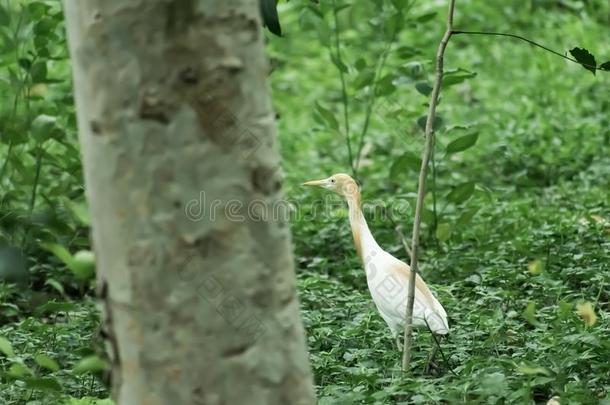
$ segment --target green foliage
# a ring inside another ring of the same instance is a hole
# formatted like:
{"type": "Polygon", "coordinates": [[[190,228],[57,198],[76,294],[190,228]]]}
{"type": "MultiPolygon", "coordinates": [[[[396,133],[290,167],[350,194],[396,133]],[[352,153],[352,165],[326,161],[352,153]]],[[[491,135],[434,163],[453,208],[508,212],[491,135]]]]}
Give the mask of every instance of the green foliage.
{"type": "MultiPolygon", "coordinates": [[[[434,124],[437,137],[424,218],[422,273],[450,314],[451,337],[442,345],[445,358],[432,376],[420,373],[432,343],[422,330],[416,338],[415,373],[402,380],[395,345],[370,298],[361,266],[356,257],[342,202],[335,198],[327,201],[327,214],[307,216],[317,208],[312,196],[295,185],[336,172],[357,171],[366,202],[383,201],[377,211],[389,213],[409,230],[428,99],[431,91],[435,51],[443,26],[445,4],[405,0],[343,1],[260,1],[265,26],[282,38],[268,35],[269,51],[275,69],[271,75],[289,198],[300,204],[292,228],[296,250],[299,294],[320,403],[544,403],[554,396],[569,404],[609,403],[610,264],[610,157],[609,75],[592,76],[556,56],[499,38],[455,36],[448,47],[439,118],[434,124]]],[[[97,337],[99,318],[92,296],[94,262],[88,235],[89,217],[86,209],[63,22],[59,1],[0,1],[0,101],[0,370],[0,403],[111,405],[102,377],[108,368],[97,337]]],[[[560,2],[460,2],[456,19],[460,27],[484,28],[488,26],[503,32],[518,32],[546,44],[584,43],[598,55],[610,55],[603,0],[560,2]]],[[[370,226],[381,245],[396,256],[405,258],[389,217],[367,210],[370,226]]],[[[571,55],[584,66],[610,71],[609,62],[599,64],[585,48],[572,48],[571,55]]]]}
{"type": "Polygon", "coordinates": [[[90,373],[76,374],[72,369],[82,357],[91,354],[97,344],[98,313],[89,296],[93,267],[88,234],[81,165],[76,134],[76,127],[62,11],[60,1],[0,1],[0,95],[0,196],[0,337],[0,357],[4,356],[0,370],[0,403],[60,403],[74,396],[107,396],[106,391],[98,377],[90,373]],[[52,247],[48,252],[41,246],[52,247]]]}
{"type": "Polygon", "coordinates": [[[278,15],[276,6],[277,0],[259,0],[261,14],[263,25],[267,27],[271,32],[278,36],[282,35],[281,27],[278,15]]]}
{"type": "MultiPolygon", "coordinates": [[[[422,273],[449,313],[451,336],[441,347],[449,363],[439,359],[440,370],[428,376],[421,373],[431,346],[428,334],[419,330],[414,347],[415,373],[401,380],[399,355],[387,328],[371,300],[345,217],[334,215],[343,205],[333,197],[325,214],[316,207],[318,195],[297,186],[303,181],[346,170],[344,138],[325,121],[317,119],[316,101],[339,117],[343,100],[334,65],[326,62],[326,30],[311,22],[311,8],[322,9],[327,6],[292,1],[279,9],[287,31],[298,31],[298,35],[270,40],[270,54],[284,62],[272,75],[275,107],[278,111],[282,150],[287,177],[285,184],[290,201],[299,201],[301,211],[293,224],[301,304],[320,403],[545,403],[555,395],[568,404],[604,403],[610,399],[609,362],[610,302],[610,210],[610,152],[608,75],[590,75],[558,57],[517,42],[491,37],[454,36],[445,56],[447,71],[439,109],[444,121],[437,129],[434,169],[431,174],[424,219],[422,273]],[[594,326],[587,326],[576,305],[582,301],[590,301],[597,316],[594,326]]],[[[359,174],[365,203],[382,200],[386,210],[405,203],[399,219],[410,229],[422,143],[420,118],[425,114],[433,72],[433,60],[444,22],[445,5],[434,6],[423,1],[408,11],[414,22],[406,25],[389,51],[383,74],[392,75],[393,90],[374,102],[359,174]]],[[[603,2],[570,2],[580,8],[573,12],[549,2],[503,2],[499,15],[499,2],[469,2],[458,5],[457,26],[476,29],[491,26],[501,32],[517,32],[542,43],[562,47],[566,42],[587,44],[601,55],[608,55],[607,20],[603,2]]],[[[380,9],[392,9],[393,3],[380,1],[353,4],[340,14],[347,82],[352,126],[358,132],[367,113],[367,99],[359,94],[375,76],[362,73],[384,47],[380,26],[373,24],[380,9]]],[[[405,255],[389,218],[367,212],[368,223],[380,245],[404,261],[405,255]]]]}

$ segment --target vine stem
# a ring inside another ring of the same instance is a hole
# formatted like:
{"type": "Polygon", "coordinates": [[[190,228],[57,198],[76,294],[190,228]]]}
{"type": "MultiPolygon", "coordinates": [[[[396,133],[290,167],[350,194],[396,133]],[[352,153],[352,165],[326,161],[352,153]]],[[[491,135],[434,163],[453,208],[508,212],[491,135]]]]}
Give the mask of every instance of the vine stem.
{"type": "Polygon", "coordinates": [[[581,65],[585,68],[605,71],[606,69],[591,65],[579,62],[578,60],[574,59],[534,41],[519,35],[507,33],[486,31],[472,31],[456,30],[452,30],[450,35],[457,35],[461,34],[466,35],[476,35],[497,36],[508,37],[518,39],[527,43],[531,45],[542,49],[555,55],[572,62],[581,65]]]}
{"type": "Polygon", "coordinates": [[[436,58],[436,70],[434,86],[430,96],[430,100],[425,129],[425,146],[422,155],[422,162],[419,175],[417,199],[412,234],[411,261],[410,265],[411,269],[410,280],[408,287],[408,291],[404,337],[404,346],[402,362],[402,369],[404,373],[409,369],[411,360],[413,323],[413,311],[415,295],[415,287],[418,270],[418,255],[421,224],[422,215],[425,193],[426,180],[430,158],[434,144],[434,137],[433,124],[436,113],[436,109],[443,78],[443,69],[444,53],[453,32],[453,21],[455,5],[455,0],[450,0],[449,4],[446,29],[438,48],[436,58]]]}

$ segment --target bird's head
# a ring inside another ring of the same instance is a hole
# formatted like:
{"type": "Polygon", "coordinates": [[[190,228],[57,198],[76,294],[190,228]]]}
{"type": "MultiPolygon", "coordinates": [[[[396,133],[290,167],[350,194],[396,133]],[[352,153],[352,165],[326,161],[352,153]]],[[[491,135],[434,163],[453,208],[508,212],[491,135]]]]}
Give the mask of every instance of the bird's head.
{"type": "Polygon", "coordinates": [[[309,181],[302,184],[304,186],[314,186],[323,188],[341,195],[345,197],[349,197],[357,195],[359,192],[358,184],[348,174],[339,173],[331,176],[325,179],[309,181]]]}

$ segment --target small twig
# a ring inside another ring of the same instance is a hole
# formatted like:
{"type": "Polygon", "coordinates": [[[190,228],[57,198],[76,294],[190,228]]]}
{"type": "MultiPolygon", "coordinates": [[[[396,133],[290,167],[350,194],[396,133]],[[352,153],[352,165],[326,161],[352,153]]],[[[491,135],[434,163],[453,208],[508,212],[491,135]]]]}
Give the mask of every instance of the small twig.
{"type": "Polygon", "coordinates": [[[555,55],[572,62],[580,65],[589,69],[592,69],[605,71],[605,69],[600,68],[596,66],[591,65],[579,62],[579,61],[547,47],[534,41],[519,35],[514,34],[497,32],[479,31],[452,30],[451,33],[453,35],[465,34],[466,35],[477,35],[500,36],[514,38],[529,43],[529,44],[542,49],[555,55]]]}
{"type": "Polygon", "coordinates": [[[340,66],[336,66],[340,76],[342,97],[344,122],[345,136],[348,152],[349,166],[352,170],[352,174],[356,177],[356,171],[354,164],[350,135],[349,110],[349,105],[346,82],[343,71],[341,67],[344,66],[341,54],[341,44],[339,24],[337,9],[335,0],[333,0],[334,31],[335,37],[336,61],[340,66]]]}
{"type": "Polygon", "coordinates": [[[443,37],[439,45],[436,58],[436,72],[434,85],[430,97],[429,107],[425,129],[425,144],[419,176],[418,185],[418,191],[412,235],[411,260],[411,270],[407,301],[406,320],[404,334],[404,346],[402,366],[404,373],[409,369],[411,358],[412,335],[413,329],[413,311],[415,295],[415,286],[418,269],[418,264],[417,260],[421,223],[425,193],[426,178],[428,169],[428,165],[434,144],[434,137],[433,124],[435,117],[437,104],[443,77],[443,62],[445,50],[452,34],[453,19],[455,4],[455,0],[450,0],[448,10],[447,23],[447,27],[443,37]]]}

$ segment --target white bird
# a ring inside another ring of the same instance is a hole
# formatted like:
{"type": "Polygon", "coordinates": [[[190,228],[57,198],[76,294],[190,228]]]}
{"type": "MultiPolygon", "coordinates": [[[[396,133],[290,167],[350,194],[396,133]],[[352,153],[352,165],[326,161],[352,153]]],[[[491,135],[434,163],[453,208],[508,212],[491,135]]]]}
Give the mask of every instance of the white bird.
{"type": "MultiPolygon", "coordinates": [[[[371,233],[361,209],[361,197],[358,185],[349,175],[338,173],[326,179],[304,182],[303,186],[317,186],[336,193],[344,197],[348,203],[350,224],[357,253],[363,264],[366,275],[367,284],[373,300],[381,316],[387,324],[400,350],[402,350],[399,338],[404,330],[408,289],[411,271],[410,266],[383,250],[377,243],[371,233]]],[[[413,311],[413,326],[418,327],[429,327],[432,333],[445,336],[449,331],[446,312],[440,303],[432,293],[422,278],[417,274],[415,290],[415,301],[413,311]]]]}

